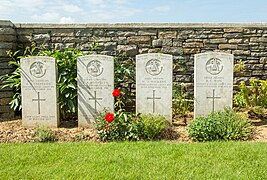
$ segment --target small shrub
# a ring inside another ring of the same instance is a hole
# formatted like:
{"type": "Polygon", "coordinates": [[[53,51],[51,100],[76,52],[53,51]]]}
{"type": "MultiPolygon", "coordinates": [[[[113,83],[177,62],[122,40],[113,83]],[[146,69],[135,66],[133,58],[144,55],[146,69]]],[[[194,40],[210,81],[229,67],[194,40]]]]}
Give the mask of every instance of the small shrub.
{"type": "Polygon", "coordinates": [[[97,133],[102,141],[122,141],[126,140],[133,141],[140,140],[140,131],[141,121],[140,117],[136,116],[132,114],[126,113],[123,112],[118,115],[114,115],[116,116],[112,122],[108,122],[105,118],[107,112],[103,112],[98,115],[96,119],[96,123],[95,124],[97,133]]]}
{"type": "Polygon", "coordinates": [[[157,139],[163,131],[167,126],[168,125],[167,122],[168,122],[166,118],[165,117],[161,115],[157,115],[155,116],[151,114],[146,114],[148,115],[141,115],[141,128],[140,132],[144,140],[150,140],[157,139]]]}
{"type": "Polygon", "coordinates": [[[204,117],[199,117],[192,121],[188,128],[189,135],[193,140],[198,141],[206,141],[225,140],[223,141],[232,140],[246,140],[250,138],[253,132],[253,130],[251,124],[248,119],[239,115],[235,112],[229,108],[227,108],[222,111],[214,112],[204,117]]]}
{"type": "Polygon", "coordinates": [[[261,80],[252,79],[249,86],[246,86],[245,82],[241,82],[239,86],[240,92],[235,95],[234,98],[234,103],[239,107],[253,107],[257,106],[265,108],[267,107],[267,81],[261,80]]]}
{"type": "Polygon", "coordinates": [[[35,137],[37,142],[51,142],[55,141],[55,136],[54,132],[50,129],[46,127],[38,127],[35,131],[35,137]]]}

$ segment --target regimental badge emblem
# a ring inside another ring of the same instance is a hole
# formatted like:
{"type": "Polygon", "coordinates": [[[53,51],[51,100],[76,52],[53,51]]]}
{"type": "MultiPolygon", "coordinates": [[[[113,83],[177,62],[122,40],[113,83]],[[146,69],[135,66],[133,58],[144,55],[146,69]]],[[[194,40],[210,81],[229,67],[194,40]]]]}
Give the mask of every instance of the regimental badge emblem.
{"type": "Polygon", "coordinates": [[[88,74],[92,75],[92,76],[96,77],[102,74],[103,73],[103,69],[104,69],[101,62],[97,60],[93,60],[89,62],[87,66],[87,70],[88,74]]]}
{"type": "Polygon", "coordinates": [[[208,60],[206,64],[206,71],[212,75],[216,75],[220,73],[223,69],[223,65],[221,60],[217,58],[212,58],[208,60]]]}
{"type": "Polygon", "coordinates": [[[146,63],[146,67],[145,68],[147,73],[153,76],[159,75],[162,72],[163,68],[163,67],[160,60],[156,59],[152,59],[150,60],[146,63]]]}
{"type": "Polygon", "coordinates": [[[35,62],[31,64],[30,69],[30,74],[35,77],[38,78],[40,78],[44,76],[46,72],[46,67],[44,63],[40,62],[35,62]]]}

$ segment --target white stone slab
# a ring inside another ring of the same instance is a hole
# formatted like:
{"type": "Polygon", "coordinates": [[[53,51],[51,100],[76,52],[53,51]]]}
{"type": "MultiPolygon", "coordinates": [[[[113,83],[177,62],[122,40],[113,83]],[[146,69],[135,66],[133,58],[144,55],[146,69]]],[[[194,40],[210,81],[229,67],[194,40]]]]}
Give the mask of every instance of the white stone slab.
{"type": "Polygon", "coordinates": [[[163,54],[159,53],[150,53],[146,54],[138,55],[136,57],[136,113],[148,114],[150,113],[155,115],[159,114],[163,115],[171,121],[172,119],[172,71],[172,55],[163,54]]]}
{"type": "Polygon", "coordinates": [[[233,64],[234,56],[231,54],[216,52],[209,52],[207,53],[196,54],[194,60],[194,117],[202,116],[210,113],[214,111],[222,110],[226,107],[232,107],[233,95],[233,64]]]}
{"type": "Polygon", "coordinates": [[[78,123],[79,127],[86,127],[90,126],[95,122],[95,118],[98,113],[106,109],[110,112],[114,112],[114,98],[112,95],[114,88],[114,61],[113,57],[104,55],[89,55],[87,56],[83,56],[79,57],[77,62],[78,90],[78,123]]]}
{"type": "Polygon", "coordinates": [[[22,104],[22,122],[23,126],[35,127],[37,126],[58,127],[59,123],[59,111],[57,101],[57,96],[56,81],[57,77],[56,68],[56,63],[54,58],[48,57],[37,56],[33,57],[22,58],[20,64],[21,68],[21,82],[22,104]]]}

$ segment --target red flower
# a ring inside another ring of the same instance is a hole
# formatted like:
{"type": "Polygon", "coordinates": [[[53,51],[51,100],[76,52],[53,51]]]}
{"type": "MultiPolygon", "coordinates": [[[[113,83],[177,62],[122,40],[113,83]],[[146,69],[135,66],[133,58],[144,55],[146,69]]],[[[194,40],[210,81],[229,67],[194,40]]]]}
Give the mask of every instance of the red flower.
{"type": "Polygon", "coordinates": [[[105,119],[108,123],[112,122],[114,119],[114,114],[108,113],[107,115],[106,113],[105,119]]]}
{"type": "Polygon", "coordinates": [[[120,95],[120,90],[119,89],[115,89],[112,93],[113,96],[116,97],[120,95]]]}

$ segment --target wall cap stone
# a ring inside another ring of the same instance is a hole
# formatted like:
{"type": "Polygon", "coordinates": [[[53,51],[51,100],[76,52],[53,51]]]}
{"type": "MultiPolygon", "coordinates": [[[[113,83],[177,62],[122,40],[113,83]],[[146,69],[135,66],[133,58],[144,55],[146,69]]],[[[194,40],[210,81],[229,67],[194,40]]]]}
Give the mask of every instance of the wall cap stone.
{"type": "Polygon", "coordinates": [[[59,28],[63,29],[80,28],[96,28],[117,29],[122,28],[120,29],[138,28],[142,29],[147,28],[156,28],[163,29],[168,28],[166,29],[177,28],[256,28],[267,27],[267,22],[253,22],[249,23],[109,23],[101,23],[95,24],[91,23],[87,24],[59,24],[33,23],[15,23],[16,28],[43,28],[55,29],[59,28]]]}
{"type": "Polygon", "coordinates": [[[0,27],[14,27],[14,24],[9,20],[0,20],[0,27]]]}

